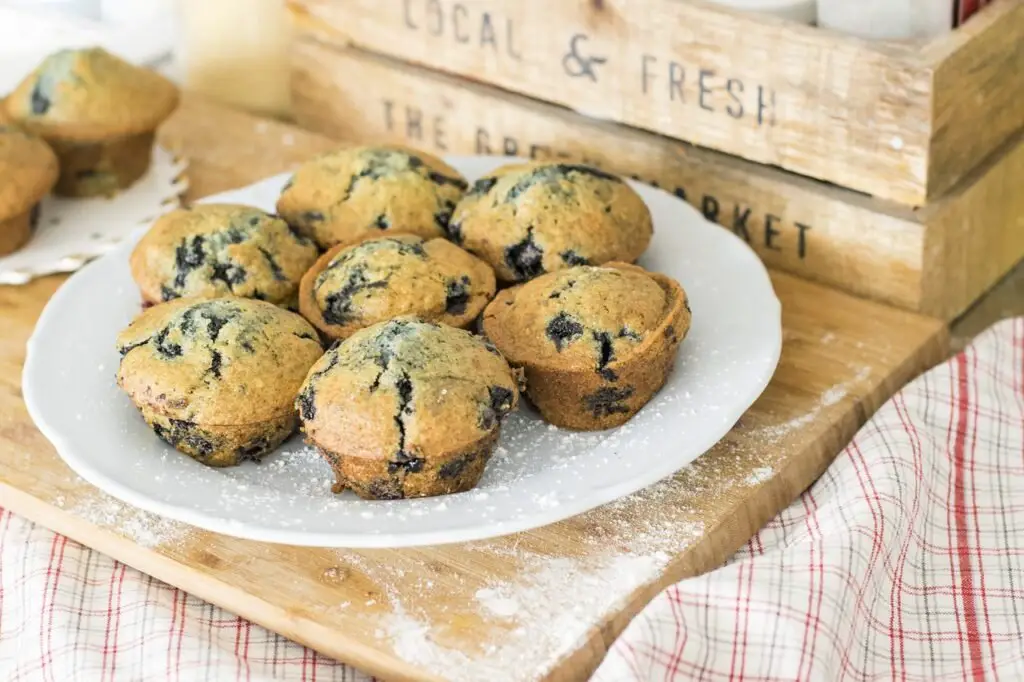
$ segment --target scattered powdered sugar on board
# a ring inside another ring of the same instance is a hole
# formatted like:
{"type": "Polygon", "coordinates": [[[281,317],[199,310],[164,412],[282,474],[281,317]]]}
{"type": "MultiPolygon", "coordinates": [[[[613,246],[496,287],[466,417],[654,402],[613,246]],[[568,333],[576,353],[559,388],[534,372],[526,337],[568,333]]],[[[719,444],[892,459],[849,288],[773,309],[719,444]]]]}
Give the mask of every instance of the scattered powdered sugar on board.
{"type": "Polygon", "coordinates": [[[504,596],[500,591],[493,588],[481,588],[475,593],[475,597],[486,610],[497,617],[508,618],[515,615],[520,610],[520,604],[516,599],[508,596],[504,596]]]}
{"type": "Polygon", "coordinates": [[[627,553],[606,557],[589,565],[578,559],[546,556],[525,552],[520,556],[525,567],[515,581],[482,588],[473,595],[479,607],[489,618],[519,626],[481,630],[483,652],[474,656],[440,644],[431,638],[431,622],[408,612],[400,600],[392,597],[390,614],[383,617],[378,637],[388,640],[398,657],[448,679],[487,682],[494,680],[531,680],[577,648],[603,618],[614,612],[635,589],[657,578],[671,557],[665,551],[645,555],[627,553]]]}
{"type": "Polygon", "coordinates": [[[744,479],[743,484],[749,487],[753,487],[769,481],[773,477],[775,472],[773,468],[769,467],[758,467],[751,471],[751,473],[744,479]]]}
{"type": "Polygon", "coordinates": [[[389,637],[396,655],[406,661],[443,675],[447,679],[469,679],[453,673],[473,667],[473,661],[469,656],[456,650],[434,644],[430,639],[430,626],[406,613],[401,604],[392,603],[393,612],[385,624],[387,630],[381,630],[378,635],[389,637]]]}
{"type": "Polygon", "coordinates": [[[839,385],[831,388],[823,394],[820,401],[823,406],[831,406],[841,401],[849,393],[845,385],[839,385]]]}
{"type": "Polygon", "coordinates": [[[763,428],[759,430],[759,435],[766,437],[772,440],[778,440],[814,422],[824,407],[819,403],[813,410],[799,417],[794,418],[778,425],[763,428]]]}
{"type": "Polygon", "coordinates": [[[117,532],[143,547],[154,548],[164,545],[173,545],[186,540],[193,530],[191,526],[138,509],[97,490],[93,490],[87,495],[79,499],[66,511],[92,524],[117,532]]]}
{"type": "Polygon", "coordinates": [[[834,386],[824,392],[815,407],[805,414],[777,425],[764,427],[756,431],[757,435],[773,442],[781,439],[789,434],[815,422],[825,408],[835,405],[845,398],[854,386],[864,381],[871,374],[871,368],[866,366],[860,368],[853,379],[834,386]]]}
{"type": "Polygon", "coordinates": [[[391,608],[380,619],[375,635],[390,644],[396,655],[407,662],[448,679],[475,681],[535,679],[581,646],[608,617],[616,613],[636,590],[660,578],[671,560],[704,535],[703,523],[689,518],[688,511],[666,504],[673,484],[665,481],[580,517],[587,527],[601,526],[583,540],[593,549],[582,556],[553,556],[526,549],[502,539],[465,544],[466,549],[499,558],[518,567],[511,578],[467,586],[467,593],[446,595],[449,605],[466,598],[462,608],[484,620],[472,633],[479,646],[476,652],[439,643],[433,634],[444,629],[446,616],[417,609],[417,597],[434,585],[415,572],[368,562],[357,555],[339,551],[339,558],[374,575],[391,608]]]}

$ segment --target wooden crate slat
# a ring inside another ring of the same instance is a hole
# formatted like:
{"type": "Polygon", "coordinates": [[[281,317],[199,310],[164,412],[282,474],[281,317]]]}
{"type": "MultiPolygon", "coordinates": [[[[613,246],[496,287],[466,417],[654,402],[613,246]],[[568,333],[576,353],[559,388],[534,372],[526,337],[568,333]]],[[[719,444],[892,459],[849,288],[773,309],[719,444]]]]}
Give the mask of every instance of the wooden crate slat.
{"type": "Polygon", "coordinates": [[[867,41],[829,31],[699,3],[672,0],[362,0],[288,0],[302,32],[335,45],[351,45],[484,82],[575,109],[590,116],[625,123],[909,205],[919,205],[944,191],[1024,123],[1024,108],[1007,106],[1018,100],[998,88],[1012,88],[1021,71],[1014,61],[1024,10],[1023,0],[999,0],[960,31],[928,46],[867,41]],[[978,134],[978,115],[953,98],[988,93],[1000,120],[978,134]],[[994,79],[990,85],[979,81],[978,71],[994,79]]]}
{"type": "Polygon", "coordinates": [[[973,304],[1024,257],[1024,130],[1013,138],[997,153],[963,179],[949,194],[920,210],[919,218],[926,225],[925,258],[927,266],[923,272],[921,310],[946,319],[954,318],[973,304]]]}
{"type": "Polygon", "coordinates": [[[945,191],[976,166],[978,162],[1024,125],[1024,3],[1014,0],[1004,0],[1001,4],[975,16],[949,38],[936,41],[925,50],[925,60],[934,64],[932,140],[932,157],[928,182],[934,194],[945,191]]]}

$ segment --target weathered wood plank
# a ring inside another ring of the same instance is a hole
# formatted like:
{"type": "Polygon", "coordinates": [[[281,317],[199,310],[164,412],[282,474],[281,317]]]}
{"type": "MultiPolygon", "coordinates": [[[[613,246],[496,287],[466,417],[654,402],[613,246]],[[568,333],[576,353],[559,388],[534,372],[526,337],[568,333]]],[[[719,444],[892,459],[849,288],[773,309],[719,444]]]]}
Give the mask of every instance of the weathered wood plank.
{"type": "Polygon", "coordinates": [[[955,33],[930,46],[867,41],[829,31],[696,2],[670,0],[388,0],[288,0],[301,32],[337,46],[353,45],[572,108],[593,117],[624,123],[910,205],[920,205],[944,191],[1024,124],[1020,97],[1022,0],[999,0],[955,33]]]}

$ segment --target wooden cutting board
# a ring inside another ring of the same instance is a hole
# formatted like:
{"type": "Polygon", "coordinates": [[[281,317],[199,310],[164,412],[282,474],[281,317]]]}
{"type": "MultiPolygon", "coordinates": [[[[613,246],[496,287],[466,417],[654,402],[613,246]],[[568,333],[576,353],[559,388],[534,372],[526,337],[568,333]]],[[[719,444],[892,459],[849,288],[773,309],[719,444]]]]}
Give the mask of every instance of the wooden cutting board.
{"type": "MultiPolygon", "coordinates": [[[[22,287],[0,287],[0,500],[6,508],[335,658],[388,679],[428,680],[583,679],[597,666],[611,642],[637,612],[665,585],[715,568],[819,475],[867,417],[903,383],[944,357],[948,338],[942,323],[871,303],[778,273],[772,279],[783,304],[784,348],[780,366],[769,388],[722,443],[691,466],[652,488],[562,523],[500,539],[433,548],[363,551],[299,548],[246,541],[213,534],[131,509],[85,483],[68,469],[28,418],[19,389],[26,341],[45,302],[65,278],[51,276],[22,287]]],[[[333,142],[297,129],[189,99],[162,132],[162,142],[191,159],[189,199],[239,186],[290,168],[333,142]]]]}

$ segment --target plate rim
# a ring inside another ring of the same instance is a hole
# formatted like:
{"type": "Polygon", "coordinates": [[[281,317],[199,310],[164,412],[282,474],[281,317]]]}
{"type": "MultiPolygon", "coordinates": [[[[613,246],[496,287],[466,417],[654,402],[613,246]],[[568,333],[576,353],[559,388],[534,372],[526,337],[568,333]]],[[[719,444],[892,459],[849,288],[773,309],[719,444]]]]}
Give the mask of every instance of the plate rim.
{"type": "MultiPolygon", "coordinates": [[[[659,188],[623,177],[630,185],[666,195],[694,214],[694,218],[721,232],[721,236],[733,240],[748,253],[775,307],[774,342],[770,350],[770,360],[745,392],[730,403],[733,407],[728,413],[729,429],[719,437],[702,439],[695,448],[701,453],[688,463],[668,470],[649,469],[620,483],[591,489],[592,493],[579,499],[565,500],[555,507],[539,507],[512,520],[492,521],[456,531],[428,530],[411,534],[304,531],[240,521],[153,499],[96,470],[87,459],[74,454],[76,449],[45,417],[40,398],[29,379],[41,361],[40,332],[71,291],[70,282],[90,271],[103,260],[116,254],[115,250],[96,259],[68,278],[47,301],[26,344],[26,355],[22,375],[22,392],[27,411],[38,429],[50,442],[66,465],[79,476],[103,492],[141,510],[208,531],[242,539],[288,545],[327,548],[368,549],[436,546],[495,538],[556,523],[638,493],[688,466],[720,442],[767,388],[778,367],[783,345],[782,306],[766,266],[746,242],[730,231],[709,222],[686,202],[659,188]]],[[[523,158],[491,155],[444,155],[445,162],[455,166],[484,159],[498,163],[522,162],[523,158]]],[[[223,202],[223,197],[292,175],[286,172],[200,199],[196,203],[223,202]]]]}

